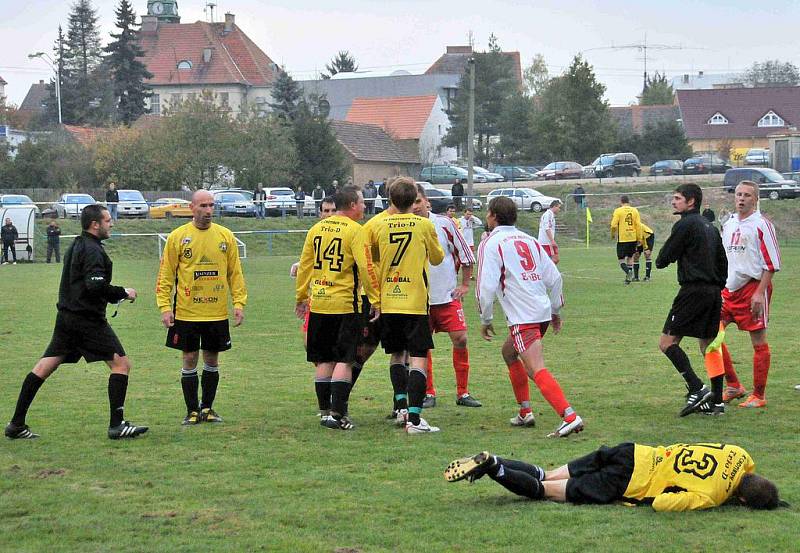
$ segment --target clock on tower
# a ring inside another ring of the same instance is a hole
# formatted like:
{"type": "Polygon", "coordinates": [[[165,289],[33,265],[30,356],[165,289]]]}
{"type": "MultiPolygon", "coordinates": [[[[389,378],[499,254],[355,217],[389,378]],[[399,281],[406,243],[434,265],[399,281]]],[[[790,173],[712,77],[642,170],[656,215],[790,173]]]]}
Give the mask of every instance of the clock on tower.
{"type": "Polygon", "coordinates": [[[180,18],[178,14],[178,8],[177,1],[173,0],[148,0],[147,9],[148,15],[156,16],[160,22],[171,23],[180,23],[180,18]]]}

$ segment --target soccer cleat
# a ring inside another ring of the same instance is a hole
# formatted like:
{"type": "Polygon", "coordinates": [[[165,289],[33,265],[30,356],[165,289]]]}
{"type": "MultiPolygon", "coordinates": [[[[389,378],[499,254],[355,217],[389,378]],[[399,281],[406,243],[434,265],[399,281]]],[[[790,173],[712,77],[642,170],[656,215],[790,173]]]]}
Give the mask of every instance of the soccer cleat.
{"type": "Polygon", "coordinates": [[[643,279],[643,282],[646,282],[651,280],[651,277],[647,276],[646,275],[643,279]]]}
{"type": "Polygon", "coordinates": [[[707,386],[703,386],[702,388],[694,392],[687,393],[686,398],[686,404],[680,412],[678,416],[684,417],[694,412],[698,409],[699,405],[708,400],[712,395],[712,393],[707,386]]]}
{"type": "Polygon", "coordinates": [[[326,410],[319,410],[316,415],[318,418],[322,418],[329,415],[329,410],[325,409],[326,410]]]}
{"type": "Polygon", "coordinates": [[[386,420],[391,422],[394,423],[397,421],[398,410],[394,409],[386,416],[386,420]]]}
{"type": "Polygon", "coordinates": [[[436,395],[426,394],[422,405],[423,408],[426,409],[432,408],[436,406],[436,395]]]}
{"type": "Polygon", "coordinates": [[[415,425],[409,421],[405,425],[405,431],[409,434],[427,434],[441,431],[439,427],[429,425],[425,419],[421,418],[419,424],[415,425]]]}
{"type": "Polygon", "coordinates": [[[726,403],[738,398],[744,397],[747,393],[746,389],[742,386],[736,387],[727,386],[723,392],[723,402],[726,403]]]}
{"type": "Polygon", "coordinates": [[[484,451],[476,455],[455,460],[450,463],[444,472],[444,478],[449,482],[456,482],[468,478],[470,482],[479,479],[486,474],[487,470],[496,464],[496,458],[488,452],[484,451]]]}
{"type": "Polygon", "coordinates": [[[755,394],[751,394],[747,399],[738,405],[738,407],[743,408],[762,408],[766,406],[766,400],[762,398],[758,398],[755,394]]]}
{"type": "Polygon", "coordinates": [[[195,411],[190,411],[183,420],[182,425],[186,426],[191,425],[195,425],[200,423],[200,417],[199,412],[195,411]]]}
{"type": "Polygon", "coordinates": [[[217,423],[221,423],[225,421],[212,409],[210,408],[202,408],[200,414],[200,421],[202,422],[217,423]]]}
{"type": "Polygon", "coordinates": [[[725,404],[723,403],[715,404],[710,401],[706,401],[701,404],[695,413],[710,416],[719,416],[724,415],[725,411],[725,404]]]}
{"type": "Polygon", "coordinates": [[[532,412],[528,412],[524,417],[518,413],[516,416],[510,419],[510,425],[518,427],[531,427],[535,426],[535,420],[534,416],[532,412]]]}
{"type": "Polygon", "coordinates": [[[122,421],[118,426],[108,428],[108,437],[111,439],[119,439],[134,438],[149,431],[147,426],[137,426],[127,421],[122,421]]]}
{"type": "Polygon", "coordinates": [[[638,277],[634,277],[632,280],[632,282],[640,282],[640,279],[638,277]]]}
{"type": "Polygon", "coordinates": [[[584,428],[584,424],[580,416],[576,416],[572,422],[562,421],[561,425],[546,437],[550,438],[565,437],[573,433],[580,433],[584,428]]]}
{"type": "Polygon", "coordinates": [[[466,393],[456,399],[456,405],[468,407],[481,407],[482,403],[468,393],[466,393]]]}
{"type": "Polygon", "coordinates": [[[350,420],[344,417],[337,419],[332,416],[327,416],[329,417],[323,419],[320,424],[325,427],[330,429],[347,430],[353,430],[354,426],[350,420]]]}
{"type": "Polygon", "coordinates": [[[794,388],[796,391],[800,391],[800,384],[796,385],[795,384],[794,388]]]}
{"type": "Polygon", "coordinates": [[[13,423],[9,423],[5,428],[5,436],[10,439],[34,439],[39,437],[39,435],[32,432],[29,428],[27,424],[17,425],[13,423]]]}
{"type": "Polygon", "coordinates": [[[397,426],[403,427],[407,424],[408,420],[408,411],[409,410],[405,409],[398,410],[395,418],[395,422],[397,426]]]}

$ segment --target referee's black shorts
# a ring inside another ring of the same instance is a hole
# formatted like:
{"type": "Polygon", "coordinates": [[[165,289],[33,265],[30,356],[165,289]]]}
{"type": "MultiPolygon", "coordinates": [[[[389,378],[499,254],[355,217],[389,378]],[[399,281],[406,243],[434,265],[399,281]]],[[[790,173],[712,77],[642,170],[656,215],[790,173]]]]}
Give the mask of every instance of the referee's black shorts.
{"type": "Polygon", "coordinates": [[[83,357],[88,363],[100,361],[112,361],[115,354],[123,358],[126,354],[124,348],[106,319],[90,318],[65,311],[58,311],[51,340],[42,357],[64,357],[64,363],[76,363],[83,357]]]}
{"type": "Polygon", "coordinates": [[[652,234],[646,238],[646,248],[642,247],[642,243],[637,243],[636,252],[641,253],[646,250],[647,251],[653,251],[655,236],[654,238],[654,234],[652,234]]]}
{"type": "Polygon", "coordinates": [[[670,311],[663,327],[663,333],[672,336],[685,336],[706,339],[714,339],[718,333],[722,303],[721,290],[717,285],[706,283],[690,283],[682,286],[674,300],[670,311]]]}
{"type": "Polygon", "coordinates": [[[307,361],[314,363],[351,363],[355,361],[357,349],[363,329],[363,314],[359,313],[335,314],[324,314],[312,312],[310,314],[307,335],[307,361]]]}
{"type": "Polygon", "coordinates": [[[386,354],[399,353],[407,350],[411,357],[426,357],[428,350],[435,349],[430,328],[428,315],[398,314],[388,314],[381,314],[381,343],[386,354]]]}
{"type": "Polygon", "coordinates": [[[632,476],[634,467],[634,443],[624,443],[613,447],[602,446],[596,451],[568,463],[570,478],[567,482],[566,491],[566,498],[568,502],[576,504],[607,504],[622,499],[632,476]]]}
{"type": "Polygon", "coordinates": [[[637,243],[639,242],[634,241],[630,242],[618,242],[616,247],[617,255],[617,259],[622,259],[633,256],[636,250],[637,243]]]}
{"type": "Polygon", "coordinates": [[[186,352],[195,352],[201,350],[215,352],[228,351],[232,346],[228,320],[210,321],[188,321],[176,319],[172,327],[168,328],[166,346],[186,352]]]}

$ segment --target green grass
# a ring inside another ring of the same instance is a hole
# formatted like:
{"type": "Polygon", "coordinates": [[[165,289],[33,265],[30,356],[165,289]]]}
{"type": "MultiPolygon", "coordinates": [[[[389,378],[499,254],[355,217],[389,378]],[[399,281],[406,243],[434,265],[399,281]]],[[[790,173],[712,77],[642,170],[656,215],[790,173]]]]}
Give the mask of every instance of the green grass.
{"type": "MultiPolygon", "coordinates": [[[[499,353],[500,339],[488,344],[479,338],[473,298],[465,308],[470,325],[471,391],[485,403],[482,409],[456,408],[448,338],[437,335],[435,357],[440,405],[424,414],[442,433],[413,439],[384,422],[391,396],[386,357],[379,353],[369,362],[353,395],[350,410],[359,428],[350,433],[326,431],[317,424],[311,369],[304,359],[298,322],[293,318],[293,282],[286,274],[294,256],[267,256],[256,248],[244,265],[250,296],[244,327],[233,330],[234,349],[223,355],[217,407],[227,423],[182,429],[183,403],[179,382],[179,354],[162,346],[165,336],[154,302],[155,246],[121,249],[112,242],[115,282],[140,290],[140,300],[123,306],[113,324],[134,363],[126,407],[129,419],[152,427],[146,436],[126,443],[107,440],[106,366],[99,364],[64,365],[43,387],[31,410],[28,422],[43,438],[30,442],[0,442],[0,551],[412,551],[522,551],[719,550],[795,551],[800,527],[800,486],[797,479],[797,423],[800,413],[793,323],[800,278],[794,268],[800,259],[800,248],[784,248],[785,271],[777,275],[770,332],[772,362],[766,410],[748,411],[732,408],[723,418],[676,417],[682,401],[681,379],[657,348],[658,334],[676,287],[674,270],[656,271],[654,282],[625,287],[611,247],[563,247],[561,268],[565,275],[564,332],[544,338],[548,366],[588,425],[584,433],[557,442],[544,437],[559,421],[532,386],[538,425],[532,429],[511,429],[507,420],[516,412],[513,396],[499,353]],[[553,467],[602,445],[623,441],[667,444],[684,441],[720,441],[740,444],[753,454],[761,473],[774,479],[793,508],[764,513],[729,507],[703,513],[657,514],[647,508],[577,507],[521,500],[485,478],[473,485],[445,483],[441,472],[451,459],[485,449],[553,467]]],[[[60,267],[37,264],[0,267],[2,358],[0,369],[0,420],[9,419],[21,382],[50,339],[60,267]]],[[[743,382],[750,385],[752,352],[747,336],[732,330],[729,343],[743,382]]],[[[686,347],[697,366],[700,358],[691,340],[686,347]]]]}

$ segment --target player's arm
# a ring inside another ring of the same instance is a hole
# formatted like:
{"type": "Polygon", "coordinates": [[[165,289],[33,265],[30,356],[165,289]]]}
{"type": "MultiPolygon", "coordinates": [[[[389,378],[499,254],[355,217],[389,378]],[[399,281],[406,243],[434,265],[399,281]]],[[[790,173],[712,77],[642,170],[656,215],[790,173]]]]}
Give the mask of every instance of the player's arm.
{"type": "Polygon", "coordinates": [[[717,506],[709,496],[695,492],[683,491],[672,493],[663,493],[656,496],[653,501],[652,507],[655,511],[662,512],[671,512],[706,509],[717,506]]]}
{"type": "Polygon", "coordinates": [[[610,224],[611,234],[611,238],[615,238],[617,234],[617,230],[619,222],[620,216],[618,209],[613,212],[612,219],[610,224]]]}
{"type": "Polygon", "coordinates": [[[313,226],[306,236],[298,267],[296,283],[296,304],[306,303],[309,298],[309,287],[311,282],[315,253],[313,243],[314,230],[313,226]]]}
{"type": "Polygon", "coordinates": [[[476,287],[476,296],[481,324],[486,325],[491,324],[493,317],[493,306],[498,288],[503,267],[500,259],[496,251],[491,251],[486,248],[484,243],[480,251],[478,267],[479,269],[478,284],[476,287]]]}
{"type": "Polygon", "coordinates": [[[231,294],[234,311],[234,326],[237,327],[242,324],[244,317],[243,309],[247,301],[247,292],[237,245],[235,237],[231,234],[228,240],[227,257],[227,278],[228,284],[231,294]]]}
{"type": "Polygon", "coordinates": [[[680,220],[672,227],[672,233],[664,243],[656,259],[656,268],[661,269],[665,268],[670,264],[677,261],[680,254],[683,250],[683,246],[686,232],[680,220]]]}
{"type": "Polygon", "coordinates": [[[163,251],[156,282],[156,303],[161,313],[171,312],[173,303],[173,289],[176,278],[176,273],[178,265],[178,250],[176,246],[177,242],[176,233],[171,233],[168,238],[163,251]]]}
{"type": "Polygon", "coordinates": [[[87,248],[83,250],[82,262],[83,266],[84,282],[89,293],[103,298],[110,303],[115,303],[129,297],[128,291],[122,287],[112,285],[105,268],[104,260],[100,251],[94,248],[87,248]]]}
{"type": "Polygon", "coordinates": [[[352,240],[352,254],[355,261],[360,279],[371,305],[377,309],[380,307],[380,297],[375,274],[374,267],[371,260],[371,249],[366,242],[366,232],[360,225],[354,232],[352,240]]]}
{"type": "Polygon", "coordinates": [[[424,240],[427,251],[430,264],[435,266],[440,264],[444,258],[444,251],[439,242],[435,227],[430,220],[423,219],[424,229],[424,240]]]}

